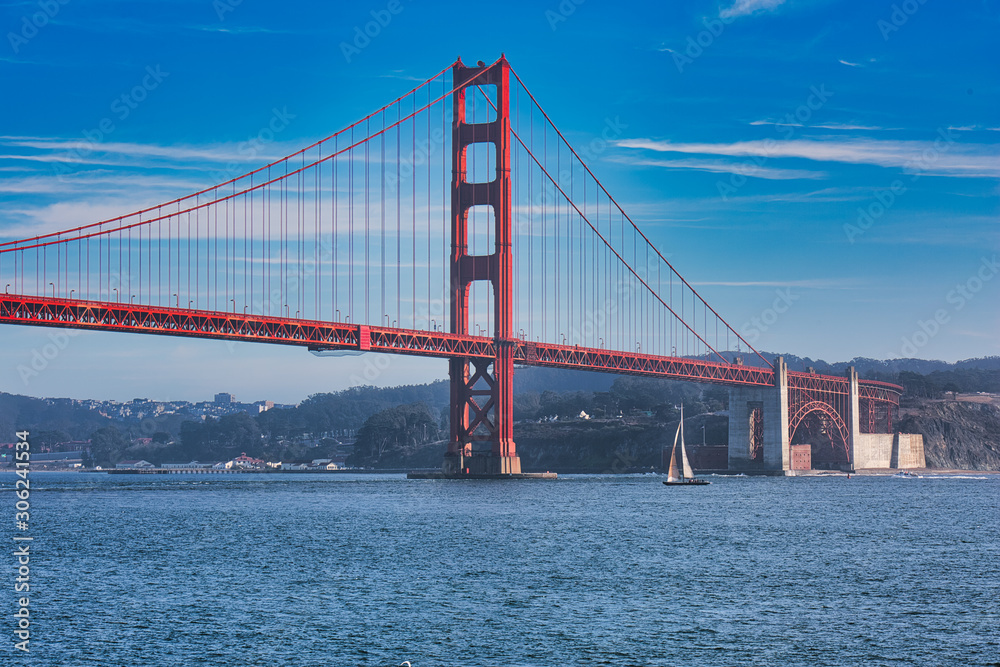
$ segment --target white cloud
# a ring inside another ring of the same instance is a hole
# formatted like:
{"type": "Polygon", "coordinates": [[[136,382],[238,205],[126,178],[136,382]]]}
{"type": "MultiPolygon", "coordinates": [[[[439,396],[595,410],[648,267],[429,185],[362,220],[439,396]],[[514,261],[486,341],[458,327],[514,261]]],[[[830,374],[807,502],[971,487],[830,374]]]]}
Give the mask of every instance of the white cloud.
{"type": "MultiPolygon", "coordinates": [[[[60,151],[65,153],[53,155],[20,156],[14,155],[0,156],[4,159],[18,158],[51,161],[88,162],[87,155],[95,153],[144,158],[159,158],[176,161],[241,162],[280,159],[295,149],[269,156],[245,150],[241,151],[239,145],[222,145],[207,147],[177,146],[163,146],[152,144],[117,142],[93,143],[75,139],[24,137],[2,137],[2,144],[11,147],[33,149],[43,151],[60,151]]],[[[271,144],[272,148],[278,144],[271,144]]]]}
{"type": "Polygon", "coordinates": [[[807,159],[815,161],[873,165],[935,175],[983,178],[1000,178],[1000,162],[996,157],[998,146],[991,144],[960,144],[951,139],[950,143],[939,137],[937,141],[894,140],[882,140],[854,137],[852,138],[780,140],[769,139],[722,143],[678,143],[645,139],[618,140],[617,146],[671,153],[717,155],[734,157],[785,158],[807,159]]]}
{"type": "Polygon", "coordinates": [[[845,124],[829,123],[831,124],[816,125],[808,126],[812,129],[822,129],[844,131],[873,131],[896,130],[901,128],[896,128],[854,124],[845,124]]]}
{"type": "Polygon", "coordinates": [[[818,171],[765,167],[754,162],[737,162],[720,160],[698,159],[680,159],[668,160],[636,158],[621,156],[609,159],[610,161],[629,164],[637,166],[646,166],[672,169],[695,170],[717,173],[728,173],[741,174],[745,176],[773,180],[814,179],[822,179],[827,177],[826,173],[818,171]]]}
{"type": "Polygon", "coordinates": [[[825,188],[809,192],[791,192],[767,194],[747,195],[739,196],[738,201],[743,204],[762,202],[767,203],[781,202],[794,204],[798,203],[810,205],[820,203],[826,203],[850,201],[866,201],[871,199],[872,192],[870,187],[837,187],[833,188],[825,188]]]}
{"type": "Polygon", "coordinates": [[[779,288],[790,287],[816,289],[853,289],[858,287],[858,279],[808,279],[806,280],[776,281],[714,281],[692,282],[691,284],[697,286],[747,287],[775,287],[779,288]]]}
{"type": "Polygon", "coordinates": [[[831,123],[806,126],[800,123],[789,123],[781,121],[769,120],[758,120],[752,121],[748,124],[756,126],[763,125],[771,125],[785,127],[806,127],[809,129],[822,129],[844,131],[875,131],[898,130],[903,128],[866,125],[846,123],[831,123]]]}
{"type": "Polygon", "coordinates": [[[784,3],[785,0],[734,0],[733,4],[728,7],[720,9],[719,17],[724,18],[734,18],[761,12],[765,12],[772,11],[784,3]]]}
{"type": "Polygon", "coordinates": [[[112,199],[108,197],[96,198],[92,201],[82,200],[59,202],[43,206],[18,209],[9,208],[4,211],[5,216],[15,216],[21,219],[20,223],[4,219],[0,221],[3,238],[15,239],[55,232],[78,226],[128,215],[157,203],[157,199],[144,199],[139,196],[112,199]]]}
{"type": "Polygon", "coordinates": [[[838,62],[844,65],[852,67],[863,67],[865,66],[858,63],[853,63],[839,58],[838,62]]]}
{"type": "Polygon", "coordinates": [[[51,174],[30,176],[19,178],[0,179],[0,193],[45,194],[55,194],[63,196],[73,193],[95,194],[100,193],[133,193],[138,189],[157,189],[191,191],[201,190],[205,184],[191,180],[172,179],[164,176],[155,176],[129,175],[124,178],[121,174],[104,172],[81,172],[57,177],[51,174]]]}

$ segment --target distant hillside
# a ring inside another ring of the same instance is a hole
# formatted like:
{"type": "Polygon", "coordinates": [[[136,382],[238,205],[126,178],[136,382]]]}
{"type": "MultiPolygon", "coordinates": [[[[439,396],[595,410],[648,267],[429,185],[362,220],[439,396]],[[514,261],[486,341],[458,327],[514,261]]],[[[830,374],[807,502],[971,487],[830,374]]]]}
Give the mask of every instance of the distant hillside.
{"type": "Polygon", "coordinates": [[[515,370],[514,377],[514,393],[553,391],[561,392],[574,391],[604,392],[608,391],[618,376],[610,373],[581,371],[536,367],[520,367],[515,370]]]}
{"type": "MultiPolygon", "coordinates": [[[[860,357],[847,361],[831,363],[821,359],[804,358],[788,353],[760,352],[771,364],[777,356],[782,356],[790,370],[803,371],[810,367],[823,374],[841,375],[852,365],[862,377],[871,374],[897,374],[901,372],[910,372],[928,374],[937,371],[945,371],[965,369],[1000,370],[1000,356],[994,356],[961,360],[953,363],[936,360],[928,360],[905,358],[882,360],[860,357]]],[[[753,353],[728,351],[721,354],[731,361],[738,356],[743,358],[745,364],[752,366],[764,366],[763,362],[753,353]]],[[[698,358],[718,361],[718,357],[703,356],[698,358]]]]}
{"type": "Polygon", "coordinates": [[[15,431],[28,429],[37,432],[52,432],[55,440],[86,440],[93,431],[112,424],[113,420],[85,407],[74,405],[70,399],[48,400],[4,393],[0,393],[0,442],[13,442],[15,431]]]}
{"type": "MultiPolygon", "coordinates": [[[[349,446],[356,434],[367,433],[366,465],[425,465],[447,434],[449,386],[445,380],[427,384],[385,388],[356,387],[338,392],[312,395],[295,407],[275,408],[260,414],[237,413],[216,419],[158,405],[174,412],[142,417],[121,417],[110,404],[95,401],[89,408],[76,401],[0,394],[0,434],[0,444],[19,430],[31,430],[36,444],[58,446],[95,437],[95,462],[108,465],[124,458],[143,458],[152,461],[220,460],[244,451],[253,456],[290,459],[340,451],[341,439],[349,446]],[[387,435],[402,449],[394,452],[387,435]]],[[[564,467],[599,471],[624,465],[644,467],[655,461],[659,441],[668,434],[679,404],[684,403],[690,417],[717,413],[723,421],[729,393],[722,387],[681,381],[534,367],[515,370],[515,437],[526,467],[540,469],[564,467]],[[595,419],[579,423],[581,412],[595,419]]],[[[963,393],[974,398],[982,393],[1000,394],[1000,357],[967,360],[952,364],[936,361],[859,359],[833,364],[786,355],[790,367],[839,374],[851,363],[866,377],[895,382],[906,388],[902,402],[904,421],[896,428],[926,435],[928,464],[949,467],[1000,467],[995,449],[1000,441],[1000,420],[990,409],[941,401],[963,393]]],[[[708,442],[723,443],[725,427],[712,421],[708,428],[722,430],[708,442]]]]}

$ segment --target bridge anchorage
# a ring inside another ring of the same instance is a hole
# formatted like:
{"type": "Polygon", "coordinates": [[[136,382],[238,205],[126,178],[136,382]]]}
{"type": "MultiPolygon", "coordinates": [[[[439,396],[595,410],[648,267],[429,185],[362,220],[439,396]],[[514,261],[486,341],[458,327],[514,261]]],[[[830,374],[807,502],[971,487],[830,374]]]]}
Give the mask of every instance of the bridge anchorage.
{"type": "Polygon", "coordinates": [[[513,432],[514,364],[648,376],[717,384],[730,388],[729,467],[770,474],[793,473],[805,445],[816,466],[849,469],[923,464],[920,438],[892,432],[902,387],[858,379],[853,370],[843,377],[789,371],[781,358],[769,363],[703,299],[648,239],[562,135],[504,57],[491,64],[464,65],[461,60],[360,121],[283,159],[185,197],[115,218],[0,244],[0,323],[304,346],[315,351],[352,350],[448,359],[451,386],[450,435],[441,471],[427,476],[455,478],[547,476],[522,472],[513,432]],[[732,350],[744,350],[755,362],[745,365],[732,350]]]}

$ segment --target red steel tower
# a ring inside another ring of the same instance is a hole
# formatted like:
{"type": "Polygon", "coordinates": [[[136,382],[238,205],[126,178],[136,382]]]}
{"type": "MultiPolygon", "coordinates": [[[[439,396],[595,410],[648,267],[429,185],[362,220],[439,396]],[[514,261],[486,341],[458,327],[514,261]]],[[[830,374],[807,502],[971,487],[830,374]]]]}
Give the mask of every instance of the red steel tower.
{"type": "Polygon", "coordinates": [[[499,475],[520,473],[520,462],[513,439],[513,360],[516,343],[512,338],[512,249],[509,94],[509,64],[502,55],[498,62],[467,68],[459,59],[453,67],[453,136],[451,292],[451,332],[469,335],[469,301],[471,284],[476,281],[488,281],[492,289],[494,308],[494,337],[497,352],[494,359],[451,358],[450,363],[451,399],[450,440],[442,471],[450,475],[499,475]],[[492,207],[494,251],[487,255],[469,255],[469,211],[476,206],[492,207]],[[493,148],[495,177],[489,182],[470,182],[467,161],[469,148],[476,144],[493,148]],[[467,91],[483,90],[488,99],[495,99],[495,118],[490,122],[467,123],[467,91]]]}

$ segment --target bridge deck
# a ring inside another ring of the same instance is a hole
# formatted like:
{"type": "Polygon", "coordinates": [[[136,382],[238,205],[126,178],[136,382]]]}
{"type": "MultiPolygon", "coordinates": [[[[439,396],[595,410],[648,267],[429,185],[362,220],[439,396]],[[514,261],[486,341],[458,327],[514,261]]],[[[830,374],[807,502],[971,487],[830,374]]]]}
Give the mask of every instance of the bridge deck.
{"type": "MultiPolygon", "coordinates": [[[[316,350],[354,350],[446,358],[495,358],[498,344],[515,346],[514,360],[526,365],[650,376],[734,386],[774,386],[774,371],[768,368],[511,339],[499,341],[486,337],[342,323],[323,322],[246,314],[127,304],[5,294],[0,296],[0,323],[51,327],[202,338],[303,346],[316,350]]],[[[847,378],[838,376],[789,372],[789,386],[840,392],[847,392],[847,378]]],[[[861,381],[861,395],[866,398],[896,403],[903,388],[888,383],[861,381]]]]}

